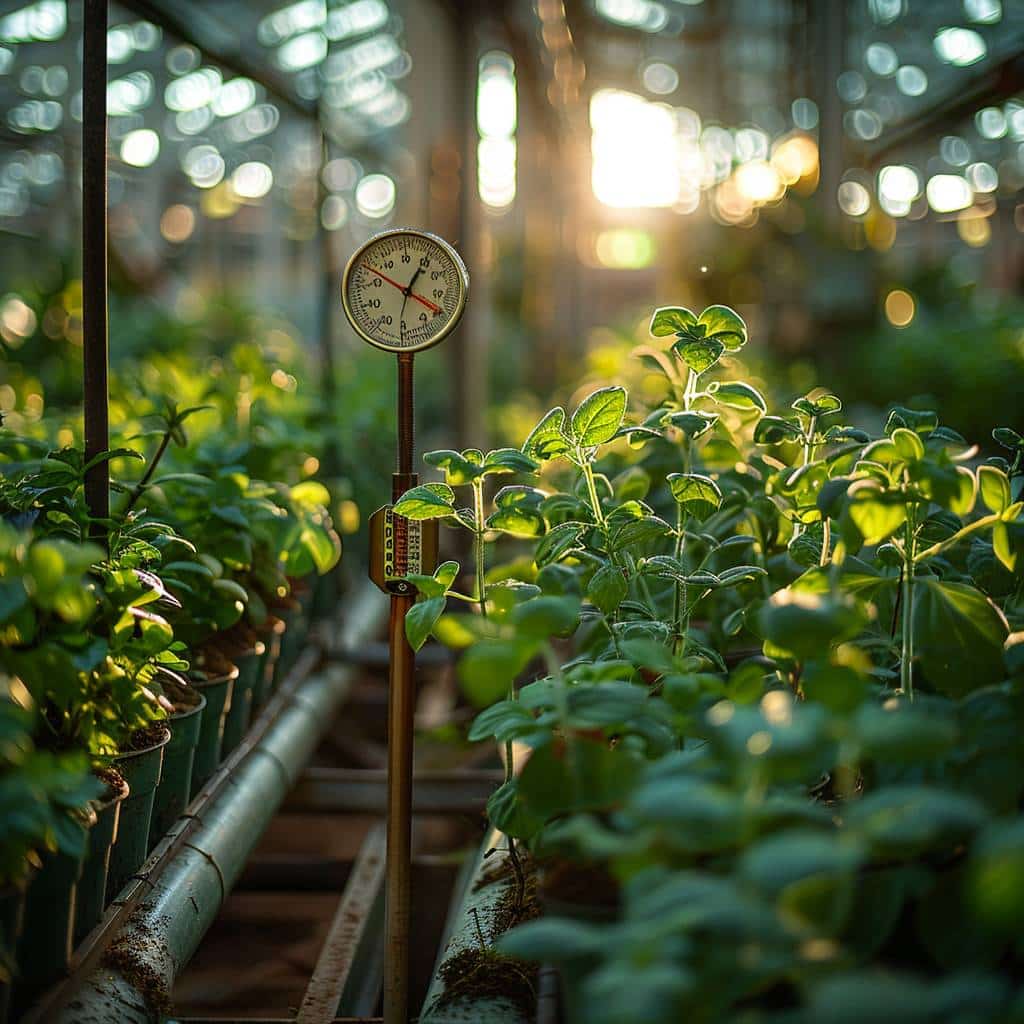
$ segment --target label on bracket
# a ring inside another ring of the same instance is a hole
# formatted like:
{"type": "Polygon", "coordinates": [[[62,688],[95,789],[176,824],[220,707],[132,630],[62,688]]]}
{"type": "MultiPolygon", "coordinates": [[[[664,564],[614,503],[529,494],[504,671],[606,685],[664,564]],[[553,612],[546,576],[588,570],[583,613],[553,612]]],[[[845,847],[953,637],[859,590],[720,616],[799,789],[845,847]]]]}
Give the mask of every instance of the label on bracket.
{"type": "Polygon", "coordinates": [[[434,520],[416,521],[394,516],[392,505],[386,505],[374,512],[369,521],[370,559],[370,579],[384,592],[399,595],[415,594],[415,588],[402,578],[409,574],[432,575],[436,567],[438,544],[438,522],[434,520]]]}

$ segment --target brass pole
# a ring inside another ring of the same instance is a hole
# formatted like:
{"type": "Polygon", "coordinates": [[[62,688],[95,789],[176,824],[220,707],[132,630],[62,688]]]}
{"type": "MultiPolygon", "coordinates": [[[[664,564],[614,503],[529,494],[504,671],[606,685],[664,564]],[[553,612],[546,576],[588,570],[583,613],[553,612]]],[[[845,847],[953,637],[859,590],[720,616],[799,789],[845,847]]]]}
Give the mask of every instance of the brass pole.
{"type": "MultiPolygon", "coordinates": [[[[385,891],[386,939],[383,1016],[384,1024],[408,1024],[408,994],[411,876],[411,826],[415,693],[415,656],[405,636],[405,617],[414,600],[414,594],[392,594],[389,629],[390,662],[388,704],[388,790],[386,836],[387,865],[385,891]]],[[[413,411],[413,353],[399,353],[398,357],[398,472],[393,475],[393,503],[419,478],[412,471],[414,440],[413,411]]],[[[403,576],[407,570],[407,520],[394,516],[395,560],[403,576]]]]}

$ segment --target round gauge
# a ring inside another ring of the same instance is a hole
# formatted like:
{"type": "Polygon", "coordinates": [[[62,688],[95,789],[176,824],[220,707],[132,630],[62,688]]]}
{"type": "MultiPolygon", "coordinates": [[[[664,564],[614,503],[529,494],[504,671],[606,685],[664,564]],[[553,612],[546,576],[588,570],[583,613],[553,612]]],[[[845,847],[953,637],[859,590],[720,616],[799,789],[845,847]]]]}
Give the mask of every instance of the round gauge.
{"type": "Polygon", "coordinates": [[[428,232],[410,229],[393,229],[375,235],[353,254],[345,269],[342,282],[342,298],[346,315],[356,333],[370,344],[389,351],[402,352],[418,351],[438,343],[454,329],[465,307],[469,281],[465,265],[453,247],[442,239],[428,232]]]}

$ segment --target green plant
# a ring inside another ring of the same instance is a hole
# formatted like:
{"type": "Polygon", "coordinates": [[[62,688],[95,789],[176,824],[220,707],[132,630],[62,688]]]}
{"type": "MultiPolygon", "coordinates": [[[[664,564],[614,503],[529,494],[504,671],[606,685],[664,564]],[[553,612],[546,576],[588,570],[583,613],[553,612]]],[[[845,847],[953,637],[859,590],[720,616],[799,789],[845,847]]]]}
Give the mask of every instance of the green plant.
{"type": "MultiPolygon", "coordinates": [[[[573,1019],[602,1024],[623,1019],[793,1022],[968,1019],[996,1023],[1020,1018],[1020,951],[1010,922],[1024,910],[1024,846],[1020,810],[1024,789],[1024,576],[1021,559],[1023,441],[1007,427],[993,433],[1010,457],[985,461],[933,413],[896,406],[878,434],[836,421],[843,404],[831,392],[811,391],[778,416],[752,384],[702,378],[747,337],[736,314],[716,306],[699,317],[679,308],[657,311],[651,333],[674,339],[667,351],[649,345],[638,354],[655,366],[669,393],[631,423],[624,388],[599,387],[569,415],[561,406],[546,414],[526,438],[522,453],[544,466],[541,486],[524,489],[529,555],[475,574],[490,579],[485,616],[443,614],[458,569],[450,563],[417,583],[423,598],[409,627],[411,641],[433,635],[462,651],[458,676],[481,710],[469,738],[524,743],[533,751],[517,776],[506,778],[487,805],[493,824],[530,847],[538,862],[607,872],[620,893],[615,921],[598,927],[577,919],[549,917],[517,927],[497,944],[505,954],[567,965],[573,1019]]],[[[449,485],[425,484],[399,510],[463,521],[480,538],[481,514],[458,511],[449,485]]],[[[463,469],[450,452],[433,463],[463,469]]]]}
{"type": "Polygon", "coordinates": [[[82,751],[55,753],[36,749],[33,739],[34,710],[15,702],[13,695],[16,691],[23,700],[29,699],[24,689],[17,681],[4,677],[0,681],[3,691],[0,697],[0,818],[4,823],[0,844],[0,887],[23,883],[34,866],[38,866],[40,853],[57,851],[80,857],[84,852],[86,829],[83,813],[91,799],[99,796],[104,787],[90,772],[88,759],[82,751]]]}

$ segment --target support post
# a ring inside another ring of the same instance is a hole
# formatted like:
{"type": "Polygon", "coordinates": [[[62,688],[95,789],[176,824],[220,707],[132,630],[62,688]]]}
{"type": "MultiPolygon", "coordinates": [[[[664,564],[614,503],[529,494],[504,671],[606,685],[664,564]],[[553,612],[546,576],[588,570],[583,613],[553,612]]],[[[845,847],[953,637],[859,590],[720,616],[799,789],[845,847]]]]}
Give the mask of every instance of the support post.
{"type": "MultiPolygon", "coordinates": [[[[405,617],[415,598],[414,594],[391,594],[389,636],[390,658],[388,703],[388,789],[386,831],[385,931],[386,955],[383,1004],[384,1024],[408,1024],[409,935],[410,931],[412,787],[415,695],[415,656],[405,635],[405,617]]],[[[398,470],[393,477],[392,501],[396,502],[407,489],[416,485],[417,475],[412,472],[414,443],[413,402],[413,353],[398,353],[398,470]]],[[[407,520],[394,516],[396,563],[406,572],[408,551],[407,520]]]]}
{"type": "MultiPolygon", "coordinates": [[[[85,459],[86,463],[109,450],[108,368],[107,180],[106,175],[107,135],[107,0],[84,0],[83,61],[82,173],[83,333],[83,379],[85,459]]],[[[109,463],[101,459],[86,472],[85,495],[90,516],[102,519],[109,518],[109,463]]],[[[94,528],[94,535],[105,536],[105,529],[94,528]]]]}

